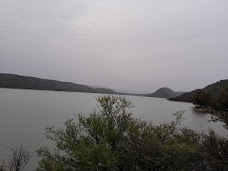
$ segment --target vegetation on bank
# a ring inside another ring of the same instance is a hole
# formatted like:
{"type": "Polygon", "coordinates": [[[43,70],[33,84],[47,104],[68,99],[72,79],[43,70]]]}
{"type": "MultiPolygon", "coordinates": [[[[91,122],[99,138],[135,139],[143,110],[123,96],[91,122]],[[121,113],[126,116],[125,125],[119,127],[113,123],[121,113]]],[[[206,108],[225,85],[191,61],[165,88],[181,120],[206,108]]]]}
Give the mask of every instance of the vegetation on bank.
{"type": "Polygon", "coordinates": [[[0,88],[6,88],[23,89],[42,90],[64,91],[73,92],[85,92],[92,93],[111,94],[117,94],[113,90],[105,88],[93,88],[89,86],[85,85],[68,82],[60,82],[62,81],[44,79],[33,77],[16,75],[14,74],[4,74],[0,73],[0,88]]]}
{"type": "Polygon", "coordinates": [[[219,91],[216,97],[212,96],[214,95],[207,91],[200,91],[194,95],[193,100],[193,104],[200,110],[205,111],[203,112],[208,112],[219,118],[213,118],[213,120],[220,120],[225,123],[227,128],[228,128],[228,87],[226,87],[224,88],[219,90],[219,91]]]}
{"type": "Polygon", "coordinates": [[[198,93],[204,91],[202,92],[207,92],[211,94],[214,99],[216,99],[220,93],[220,89],[221,90],[227,87],[228,87],[228,80],[221,80],[217,82],[209,85],[202,89],[197,89],[193,91],[186,93],[183,94],[179,96],[172,98],[168,99],[174,101],[191,102],[193,102],[194,96],[198,93]]]}
{"type": "Polygon", "coordinates": [[[175,120],[169,123],[163,123],[158,125],[139,119],[134,118],[131,112],[132,104],[123,97],[105,96],[97,98],[99,110],[93,112],[87,115],[78,114],[75,119],[67,119],[62,128],[51,126],[46,129],[46,137],[54,143],[53,149],[43,148],[38,149],[37,154],[41,158],[37,171],[93,171],[184,171],[190,171],[194,170],[198,171],[224,171],[228,170],[228,139],[217,135],[210,129],[209,134],[197,133],[191,129],[181,126],[183,112],[178,112],[174,114],[175,120]]]}
{"type": "Polygon", "coordinates": [[[223,122],[227,125],[224,126],[228,128],[228,80],[222,80],[215,83],[209,85],[202,89],[198,89],[188,93],[185,93],[181,95],[174,98],[170,98],[169,100],[176,101],[191,102],[196,106],[196,110],[204,112],[210,113],[213,115],[212,120],[214,121],[218,121],[218,120],[223,122]]]}

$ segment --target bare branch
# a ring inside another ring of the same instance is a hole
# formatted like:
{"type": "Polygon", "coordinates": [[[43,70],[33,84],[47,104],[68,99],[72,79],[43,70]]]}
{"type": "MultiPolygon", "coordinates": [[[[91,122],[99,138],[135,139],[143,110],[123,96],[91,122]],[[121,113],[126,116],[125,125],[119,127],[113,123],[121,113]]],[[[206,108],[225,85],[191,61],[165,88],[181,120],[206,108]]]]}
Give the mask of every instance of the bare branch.
{"type": "Polygon", "coordinates": [[[27,164],[31,158],[32,156],[30,152],[25,150],[25,148],[24,150],[21,144],[20,147],[17,149],[11,149],[11,157],[8,162],[8,165],[9,171],[22,171],[27,164]]]}

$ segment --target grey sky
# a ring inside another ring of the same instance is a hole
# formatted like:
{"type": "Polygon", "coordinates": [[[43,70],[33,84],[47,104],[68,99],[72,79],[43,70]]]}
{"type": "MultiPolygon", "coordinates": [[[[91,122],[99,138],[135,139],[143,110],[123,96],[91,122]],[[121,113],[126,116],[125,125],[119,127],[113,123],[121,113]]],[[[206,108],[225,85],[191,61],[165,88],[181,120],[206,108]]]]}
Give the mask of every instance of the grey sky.
{"type": "Polygon", "coordinates": [[[91,85],[95,85],[113,88],[143,91],[153,91],[161,87],[166,86],[176,90],[183,90],[187,91],[202,87],[219,80],[228,78],[228,0],[192,0],[188,1],[178,0],[167,1],[161,0],[0,0],[0,72],[34,76],[91,85]]]}

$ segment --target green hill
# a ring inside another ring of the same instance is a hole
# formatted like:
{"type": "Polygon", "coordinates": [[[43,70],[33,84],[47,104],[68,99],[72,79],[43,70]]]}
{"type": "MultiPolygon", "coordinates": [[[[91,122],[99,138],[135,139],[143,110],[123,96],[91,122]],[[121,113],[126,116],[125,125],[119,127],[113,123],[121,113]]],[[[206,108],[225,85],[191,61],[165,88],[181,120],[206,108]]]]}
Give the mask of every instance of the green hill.
{"type": "Polygon", "coordinates": [[[152,97],[167,98],[172,98],[180,95],[184,93],[182,92],[176,92],[172,90],[171,89],[166,87],[163,87],[159,89],[153,93],[145,95],[145,96],[152,97]]]}
{"type": "Polygon", "coordinates": [[[193,96],[194,98],[195,94],[201,91],[206,91],[210,93],[215,97],[218,96],[219,93],[221,89],[225,89],[223,88],[228,87],[228,80],[221,80],[217,82],[209,85],[202,89],[197,89],[188,93],[185,93],[179,96],[172,98],[168,99],[174,101],[175,101],[192,102],[193,100],[193,96]]]}
{"type": "Polygon", "coordinates": [[[0,88],[5,88],[24,89],[43,90],[65,91],[74,92],[85,92],[94,93],[113,94],[117,94],[113,90],[105,88],[93,88],[85,85],[77,84],[69,82],[64,82],[53,80],[44,79],[33,77],[23,76],[11,74],[0,74],[0,88]]]}

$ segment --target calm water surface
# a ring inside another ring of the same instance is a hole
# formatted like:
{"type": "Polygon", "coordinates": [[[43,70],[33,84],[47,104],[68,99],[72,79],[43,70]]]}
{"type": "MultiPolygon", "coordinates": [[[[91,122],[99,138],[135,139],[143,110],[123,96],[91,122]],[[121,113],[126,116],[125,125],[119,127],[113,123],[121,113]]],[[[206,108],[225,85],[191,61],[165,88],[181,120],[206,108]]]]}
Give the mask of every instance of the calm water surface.
{"type": "MultiPolygon", "coordinates": [[[[50,146],[50,142],[47,141],[44,135],[45,127],[53,124],[61,126],[62,123],[68,118],[72,118],[77,113],[88,113],[96,108],[96,98],[102,94],[80,93],[47,91],[22,90],[8,89],[0,89],[0,161],[8,156],[11,148],[17,147],[21,144],[27,149],[34,152],[38,147],[45,146],[50,146]]],[[[193,105],[190,103],[171,102],[161,98],[155,98],[131,96],[126,96],[128,100],[132,101],[135,106],[132,110],[135,117],[145,119],[143,120],[151,121],[155,124],[158,124],[162,122],[168,122],[174,119],[172,114],[179,110],[185,110],[185,115],[184,113],[185,120],[183,124],[188,126],[198,131],[207,131],[209,127],[213,129],[219,134],[227,136],[227,130],[223,129],[222,123],[208,122],[210,115],[206,114],[195,113],[192,109],[193,105]]],[[[36,166],[37,160],[35,155],[30,163],[29,162],[28,169],[30,170],[36,166]]]]}

